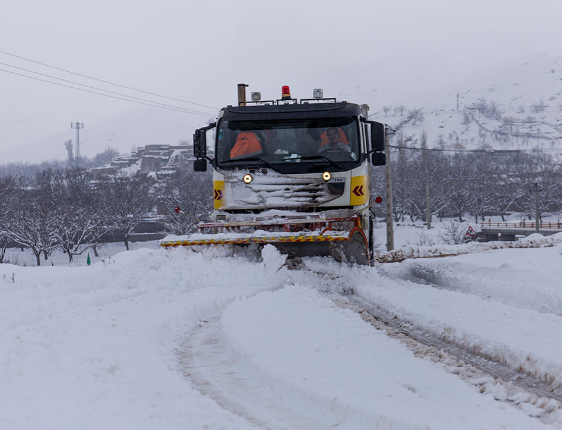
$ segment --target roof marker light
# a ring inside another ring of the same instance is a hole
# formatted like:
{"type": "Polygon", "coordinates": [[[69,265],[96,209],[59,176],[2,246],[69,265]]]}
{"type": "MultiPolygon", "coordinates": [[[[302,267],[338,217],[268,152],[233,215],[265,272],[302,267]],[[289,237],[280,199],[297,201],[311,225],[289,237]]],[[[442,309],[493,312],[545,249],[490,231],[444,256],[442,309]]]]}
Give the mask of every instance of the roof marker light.
{"type": "Polygon", "coordinates": [[[245,176],[244,174],[243,181],[247,184],[251,183],[253,179],[251,175],[250,174],[246,174],[245,176]]]}
{"type": "Polygon", "coordinates": [[[331,176],[330,172],[327,171],[322,174],[322,178],[326,181],[329,181],[331,178],[331,176]]]}
{"type": "Polygon", "coordinates": [[[319,99],[323,98],[323,89],[314,89],[313,92],[313,98],[315,99],[319,99]]]}
{"type": "Polygon", "coordinates": [[[290,89],[289,86],[283,86],[282,89],[282,99],[291,99],[290,89]]]}
{"type": "Polygon", "coordinates": [[[260,101],[261,99],[261,92],[253,92],[252,91],[251,96],[252,101],[260,101]]]}

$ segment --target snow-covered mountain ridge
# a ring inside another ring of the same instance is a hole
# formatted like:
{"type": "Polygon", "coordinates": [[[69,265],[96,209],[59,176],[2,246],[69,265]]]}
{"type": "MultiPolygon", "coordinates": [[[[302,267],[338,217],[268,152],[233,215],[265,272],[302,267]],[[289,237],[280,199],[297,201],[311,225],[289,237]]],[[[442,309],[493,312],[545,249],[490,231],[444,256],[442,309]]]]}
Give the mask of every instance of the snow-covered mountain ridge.
{"type": "Polygon", "coordinates": [[[406,141],[416,142],[423,131],[428,133],[428,145],[462,149],[488,148],[499,149],[531,149],[537,147],[556,152],[562,151],[562,58],[540,53],[512,60],[472,74],[468,77],[434,91],[408,95],[378,108],[377,118],[402,131],[406,141]]]}

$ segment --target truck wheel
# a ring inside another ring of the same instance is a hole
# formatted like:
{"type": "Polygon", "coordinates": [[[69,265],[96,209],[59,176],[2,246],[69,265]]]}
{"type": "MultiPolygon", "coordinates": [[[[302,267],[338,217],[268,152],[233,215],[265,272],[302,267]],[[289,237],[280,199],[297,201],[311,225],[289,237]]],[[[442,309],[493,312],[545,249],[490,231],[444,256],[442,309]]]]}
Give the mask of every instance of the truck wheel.
{"type": "Polygon", "coordinates": [[[333,258],[340,263],[344,263],[364,265],[369,265],[369,252],[368,245],[365,240],[364,235],[356,231],[353,235],[350,241],[335,243],[330,243],[330,253],[333,258]]]}

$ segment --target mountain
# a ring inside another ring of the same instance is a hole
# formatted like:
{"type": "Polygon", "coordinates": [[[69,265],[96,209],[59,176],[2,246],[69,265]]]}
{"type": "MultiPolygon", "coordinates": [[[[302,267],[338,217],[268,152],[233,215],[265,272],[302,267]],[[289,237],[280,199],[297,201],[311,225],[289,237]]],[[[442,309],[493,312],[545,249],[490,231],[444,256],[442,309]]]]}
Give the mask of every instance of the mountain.
{"type": "Polygon", "coordinates": [[[562,58],[540,53],[502,63],[480,71],[435,90],[397,98],[395,103],[379,106],[376,119],[400,129],[406,138],[414,142],[423,131],[427,131],[429,147],[438,144],[442,146],[469,149],[488,147],[496,149],[530,149],[537,147],[562,153],[562,58]],[[424,118],[420,121],[409,117],[417,113],[424,118]]]}
{"type": "MultiPolygon", "coordinates": [[[[110,147],[115,149],[123,154],[127,154],[139,147],[152,144],[178,145],[182,140],[192,142],[193,130],[206,124],[210,120],[214,118],[213,113],[207,117],[160,109],[143,107],[112,116],[92,123],[84,122],[84,128],[80,130],[80,152],[82,156],[92,157],[110,147]]],[[[67,159],[67,154],[63,143],[71,138],[75,144],[76,138],[76,132],[70,128],[66,131],[35,141],[21,147],[0,153],[0,163],[19,162],[27,162],[32,163],[55,159],[67,159]]]]}

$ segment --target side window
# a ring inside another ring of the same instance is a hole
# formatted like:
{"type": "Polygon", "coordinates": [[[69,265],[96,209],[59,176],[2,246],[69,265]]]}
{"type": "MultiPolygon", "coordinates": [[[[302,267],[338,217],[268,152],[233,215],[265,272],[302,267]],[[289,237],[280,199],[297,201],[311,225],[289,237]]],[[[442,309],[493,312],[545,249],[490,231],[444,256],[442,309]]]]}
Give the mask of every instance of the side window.
{"type": "Polygon", "coordinates": [[[231,130],[226,128],[221,131],[220,140],[220,158],[223,160],[227,160],[231,158],[230,153],[235,145],[238,134],[238,130],[231,130]]]}

